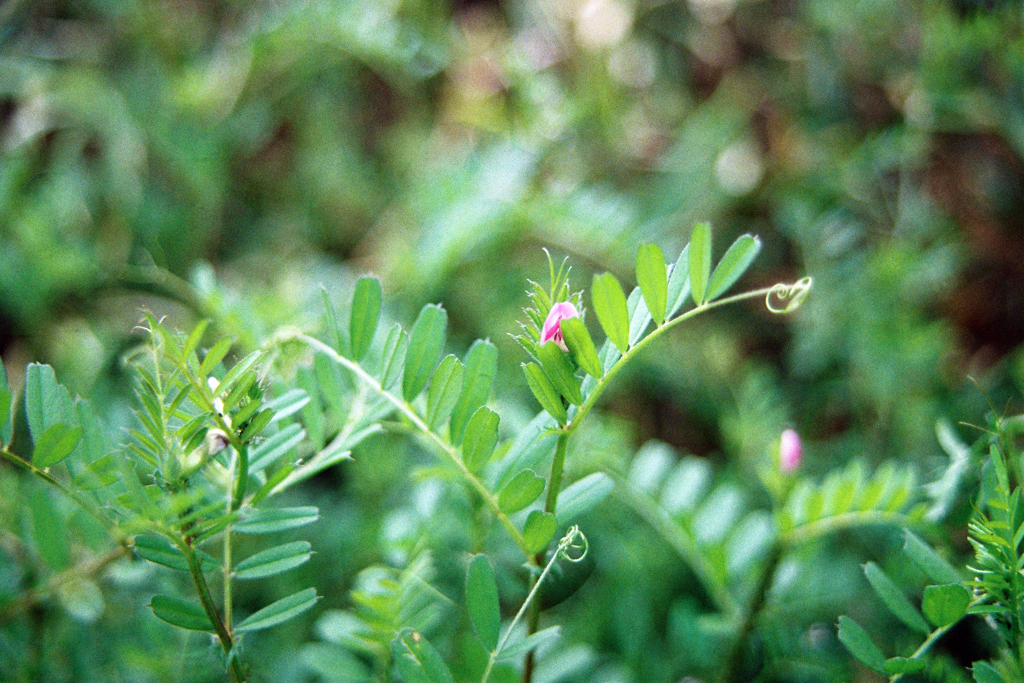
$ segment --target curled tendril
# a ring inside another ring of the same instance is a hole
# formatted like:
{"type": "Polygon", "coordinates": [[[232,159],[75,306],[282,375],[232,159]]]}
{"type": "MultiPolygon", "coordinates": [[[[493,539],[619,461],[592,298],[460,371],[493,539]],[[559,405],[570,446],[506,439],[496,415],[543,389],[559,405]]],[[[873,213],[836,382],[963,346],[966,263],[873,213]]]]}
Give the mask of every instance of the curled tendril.
{"type": "Polygon", "coordinates": [[[557,552],[565,559],[571,562],[576,563],[582,561],[587,555],[589,548],[589,544],[585,536],[579,529],[577,525],[573,525],[559,542],[557,552]],[[573,552],[578,552],[578,555],[574,555],[573,552]]]}
{"type": "Polygon", "coordinates": [[[776,314],[785,314],[795,311],[801,305],[811,289],[813,282],[812,277],[806,277],[792,284],[778,283],[771,288],[766,296],[765,304],[769,311],[776,314]]]}

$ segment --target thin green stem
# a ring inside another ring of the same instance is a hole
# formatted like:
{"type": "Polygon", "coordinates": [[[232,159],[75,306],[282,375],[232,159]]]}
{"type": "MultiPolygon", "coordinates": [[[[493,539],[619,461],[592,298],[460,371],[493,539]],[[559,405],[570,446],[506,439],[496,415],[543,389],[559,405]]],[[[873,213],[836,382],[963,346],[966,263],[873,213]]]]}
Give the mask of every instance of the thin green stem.
{"type": "Polygon", "coordinates": [[[549,513],[554,514],[556,510],[558,494],[560,493],[567,447],[567,443],[569,434],[566,430],[561,430],[558,435],[548,486],[544,510],[549,513]]]}
{"type": "Polygon", "coordinates": [[[13,453],[4,447],[0,447],[0,456],[19,467],[20,467],[54,487],[64,495],[75,502],[92,517],[98,521],[111,538],[120,544],[125,543],[126,537],[100,510],[97,505],[88,498],[55,477],[47,471],[13,453]]]}
{"type": "Polygon", "coordinates": [[[239,659],[233,651],[234,643],[231,633],[218,612],[215,606],[198,558],[190,545],[175,536],[174,540],[186,559],[192,580],[197,592],[200,602],[213,626],[224,653],[229,663],[229,670],[233,683],[245,683],[245,676],[239,659]]]}
{"type": "MultiPolygon", "coordinates": [[[[230,632],[232,621],[232,551],[231,524],[224,528],[222,576],[223,584],[224,619],[226,629],[230,632]]],[[[233,479],[234,471],[237,464],[237,452],[232,457],[230,470],[231,476],[228,477],[228,487],[225,514],[231,514],[234,500],[230,483],[233,479]]]]}
{"type": "Polygon", "coordinates": [[[706,302],[681,314],[657,327],[631,347],[604,373],[579,409],[566,429],[569,434],[573,433],[583,419],[591,410],[610,382],[627,363],[638,353],[649,344],[673,327],[700,314],[712,309],[745,300],[761,297],[765,297],[778,290],[774,286],[747,292],[724,298],[711,302],[706,302]]]}
{"type": "Polygon", "coordinates": [[[478,493],[525,555],[533,561],[522,534],[508,516],[500,509],[496,496],[488,490],[481,480],[468,469],[459,456],[457,448],[430,428],[409,403],[386,389],[358,363],[338,354],[332,347],[306,334],[296,333],[291,337],[314,348],[354,373],[357,377],[394,406],[430,441],[455,465],[465,479],[478,493]]]}
{"type": "MultiPolygon", "coordinates": [[[[930,650],[933,645],[962,620],[962,619],[955,622],[939,628],[932,632],[914,652],[906,659],[919,659],[930,650]]],[[[968,608],[968,614],[970,609],[985,602],[986,598],[982,597],[971,602],[968,608]]],[[[890,679],[890,683],[897,683],[905,679],[903,674],[895,674],[890,679]]]]}
{"type": "Polygon", "coordinates": [[[751,604],[745,609],[739,622],[739,626],[731,644],[729,653],[724,661],[722,674],[720,680],[724,683],[739,683],[742,667],[743,645],[753,630],[757,620],[767,602],[768,593],[774,581],[777,570],[783,555],[781,546],[775,545],[771,550],[754,591],[751,604]]]}
{"type": "Polygon", "coordinates": [[[552,568],[555,562],[580,534],[578,527],[573,526],[569,531],[560,541],[556,550],[541,572],[517,613],[492,652],[486,666],[480,683],[486,683],[494,666],[501,652],[507,643],[516,626],[523,616],[535,597],[542,583],[552,568]]]}
{"type": "MultiPolygon", "coordinates": [[[[568,432],[563,429],[559,431],[549,480],[545,505],[545,512],[554,514],[557,506],[557,499],[560,492],[568,441],[568,432]]],[[[541,611],[539,602],[535,602],[530,607],[527,624],[527,632],[530,636],[537,631],[541,611]]],[[[534,668],[535,658],[533,651],[529,651],[524,663],[523,676],[524,683],[531,683],[534,668]]],[[[544,561],[544,555],[543,551],[534,557],[534,564],[540,566],[544,561]]],[[[535,579],[531,589],[535,588],[544,576],[540,576],[535,579]]]]}

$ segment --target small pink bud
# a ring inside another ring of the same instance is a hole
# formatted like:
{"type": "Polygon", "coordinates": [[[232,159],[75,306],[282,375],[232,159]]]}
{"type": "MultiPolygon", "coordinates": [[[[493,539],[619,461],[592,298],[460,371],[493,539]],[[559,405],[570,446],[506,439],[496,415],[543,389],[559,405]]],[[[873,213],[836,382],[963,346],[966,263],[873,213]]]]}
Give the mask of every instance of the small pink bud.
{"type": "Polygon", "coordinates": [[[579,314],[575,306],[570,302],[566,301],[555,304],[551,309],[543,325],[542,332],[540,340],[542,344],[549,341],[553,341],[564,351],[568,351],[560,328],[560,324],[562,320],[570,318],[578,318],[579,314]]]}
{"type": "Polygon", "coordinates": [[[780,466],[783,472],[792,472],[799,466],[802,459],[802,445],[801,440],[797,432],[792,429],[787,429],[781,434],[780,445],[780,466]]]}

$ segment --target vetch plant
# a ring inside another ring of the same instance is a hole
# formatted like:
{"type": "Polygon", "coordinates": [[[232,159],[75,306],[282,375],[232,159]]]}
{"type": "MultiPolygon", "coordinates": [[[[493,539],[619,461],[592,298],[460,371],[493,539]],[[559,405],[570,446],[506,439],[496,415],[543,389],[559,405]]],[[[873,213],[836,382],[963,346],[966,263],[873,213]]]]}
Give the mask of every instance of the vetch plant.
{"type": "MultiPolygon", "coordinates": [[[[274,467],[305,434],[291,417],[309,401],[304,392],[293,391],[268,399],[261,385],[264,354],[255,351],[227,367],[223,362],[232,348],[231,338],[222,338],[204,353],[198,347],[207,325],[202,323],[186,337],[175,335],[149,314],[144,329],[149,343],[130,358],[139,406],[126,440],[118,444],[87,401],[75,399],[58,383],[50,366],[31,364],[26,371],[25,408],[30,435],[35,444],[29,459],[2,447],[3,457],[74,501],[95,519],[118,546],[110,555],[111,561],[128,552],[189,577],[192,598],[155,594],[149,604],[156,617],[181,629],[213,633],[232,681],[248,680],[241,656],[243,634],[276,626],[311,608],[319,598],[312,587],[284,597],[240,619],[233,611],[233,582],[263,579],[299,566],[308,560],[313,550],[306,540],[275,545],[240,559],[232,550],[236,534],[266,536],[315,522],[319,515],[315,506],[282,507],[271,504],[278,495],[300,481],[348,456],[342,447],[326,450],[306,462],[274,467]]],[[[54,534],[59,518],[47,491],[38,488],[33,495],[42,516],[36,520],[36,540],[53,571],[69,571],[67,541],[54,534]]],[[[10,440],[10,425],[4,415],[6,442],[10,440]]]]}
{"type": "MultiPolygon", "coordinates": [[[[852,654],[867,667],[886,676],[893,683],[930,670],[941,671],[942,659],[934,655],[935,646],[947,633],[971,615],[978,615],[997,638],[998,649],[992,658],[975,661],[970,669],[975,683],[1012,683],[1024,678],[1024,562],[1021,544],[1024,539],[1024,508],[1020,485],[1022,452],[1015,438],[1024,430],[1024,420],[1019,416],[1012,418],[995,417],[974,450],[981,454],[981,483],[972,517],[967,528],[975,559],[962,570],[954,566],[929,544],[908,530],[903,551],[929,580],[921,594],[918,608],[888,574],[873,561],[864,565],[865,576],[881,602],[899,621],[918,634],[919,644],[912,650],[887,657],[865,629],[854,619],[844,615],[839,621],[839,638],[852,654]]],[[[953,454],[950,470],[962,475],[970,455],[966,452],[953,454]]]]}
{"type": "MultiPolygon", "coordinates": [[[[146,317],[147,346],[129,357],[137,380],[137,425],[118,443],[82,400],[72,400],[46,366],[29,366],[25,404],[34,451],[28,458],[3,448],[3,456],[80,505],[100,522],[120,549],[188,576],[190,598],[157,594],[150,603],[155,616],[179,628],[212,633],[231,680],[246,681],[245,634],[280,624],[312,608],[319,599],[313,586],[288,595],[247,615],[235,614],[235,582],[263,579],[307,563],[314,548],[306,540],[274,543],[243,558],[236,557],[236,535],[267,537],[317,521],[317,507],[275,505],[279,496],[315,474],[348,459],[352,448],[377,434],[410,435],[439,461],[425,476],[461,484],[467,496],[474,554],[467,567],[464,600],[479,657],[449,663],[425,632],[438,629],[440,615],[459,608],[431,585],[436,563],[422,547],[412,545],[405,568],[374,567],[361,574],[351,595],[354,608],[331,618],[345,624],[340,639],[354,677],[390,680],[393,671],[409,683],[451,681],[455,665],[459,679],[533,681],[536,652],[560,640],[558,625],[541,628],[545,584],[565,566],[583,562],[589,545],[576,523],[614,490],[666,535],[712,597],[731,629],[734,655],[724,660],[722,677],[734,678],[739,651],[762,605],[779,558],[790,544],[864,520],[850,509],[852,498],[831,506],[824,517],[804,499],[815,496],[802,481],[778,513],[769,543],[756,551],[764,572],[755,590],[734,594],[716,552],[662,506],[610,473],[596,472],[563,486],[570,444],[614,378],[643,350],[676,326],[721,306],[761,297],[774,314],[795,311],[810,291],[811,279],[725,296],[757,256],[761,242],[748,234],[736,240],[713,268],[710,227],[700,224],[676,261],[667,264],[657,245],[642,245],[636,261],[637,286],[627,295],[614,274],[595,274],[589,294],[570,289],[570,268],[550,261],[547,287],[532,282],[523,330],[516,338],[529,356],[523,367],[526,383],[542,409],[518,434],[503,435],[501,417],[488,405],[498,362],[495,344],[477,339],[462,358],[446,353],[447,312],[439,304],[424,305],[409,330],[396,323],[382,327],[383,293],[379,280],[365,276],[356,283],[347,320],[340,318],[325,294],[322,337],[292,328],[280,329],[259,349],[228,365],[233,340],[223,337],[203,353],[204,323],[185,336],[173,333],[151,316],[146,317]],[[499,574],[525,586],[526,596],[503,628],[499,574]],[[597,345],[585,320],[591,310],[607,339],[597,345]]],[[[867,521],[877,522],[903,503],[880,497],[862,503],[859,511],[889,505],[867,521]]],[[[790,443],[783,467],[791,470],[800,458],[790,443]]],[[[315,665],[323,649],[310,649],[307,660],[315,665]]]]}
{"type": "MultiPolygon", "coordinates": [[[[535,647],[556,637],[557,628],[540,629],[541,603],[532,599],[561,553],[549,550],[560,526],[570,523],[610,494],[615,482],[605,473],[595,473],[564,488],[562,483],[568,444],[613,378],[645,347],[675,326],[713,308],[763,296],[770,311],[784,313],[798,308],[811,287],[810,279],[722,298],[755,258],[761,243],[751,235],[739,238],[711,271],[711,235],[708,225],[698,225],[691,243],[670,266],[655,245],[643,245],[637,258],[637,288],[627,297],[613,274],[595,275],[589,301],[607,338],[599,350],[583,320],[584,292],[572,292],[565,261],[557,269],[551,259],[547,287],[532,282],[523,333],[515,337],[531,358],[522,366],[527,383],[543,411],[509,443],[499,446],[499,416],[485,405],[496,366],[494,347],[487,342],[474,342],[464,360],[443,355],[446,318],[443,308],[425,305],[408,334],[395,324],[368,358],[353,342],[377,321],[380,300],[359,300],[366,279],[356,286],[347,339],[330,305],[327,309],[328,342],[300,333],[281,334],[280,342],[301,341],[352,373],[369,393],[383,398],[470,489],[481,509],[502,528],[528,570],[528,594],[511,625],[525,618],[526,630],[518,637],[511,626],[498,643],[497,589],[489,561],[479,554],[469,565],[466,600],[478,637],[488,655],[483,671],[475,674],[484,683],[493,675],[496,660],[523,654],[522,679],[532,681],[535,647]]],[[[399,636],[386,656],[397,662],[405,680],[452,681],[452,673],[422,632],[395,621],[399,636]]],[[[366,620],[357,633],[369,638],[375,629],[365,615],[349,613],[346,619],[366,620]]],[[[376,620],[395,616],[378,614],[376,620]]]]}

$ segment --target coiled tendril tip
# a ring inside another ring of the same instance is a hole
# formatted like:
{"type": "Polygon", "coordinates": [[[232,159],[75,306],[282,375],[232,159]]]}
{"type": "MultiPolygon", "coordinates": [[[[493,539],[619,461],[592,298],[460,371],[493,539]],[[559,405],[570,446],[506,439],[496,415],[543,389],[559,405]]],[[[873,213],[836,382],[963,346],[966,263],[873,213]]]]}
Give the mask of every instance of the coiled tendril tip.
{"type": "Polygon", "coordinates": [[[775,284],[767,293],[765,303],[768,310],[776,314],[785,314],[793,312],[802,305],[813,284],[813,279],[807,276],[792,284],[780,283],[775,284]]]}
{"type": "Polygon", "coordinates": [[[574,563],[582,561],[586,556],[589,549],[589,544],[584,534],[579,530],[578,525],[573,525],[559,542],[557,552],[565,559],[574,563]],[[578,555],[575,557],[571,551],[579,551],[578,555]]]}

